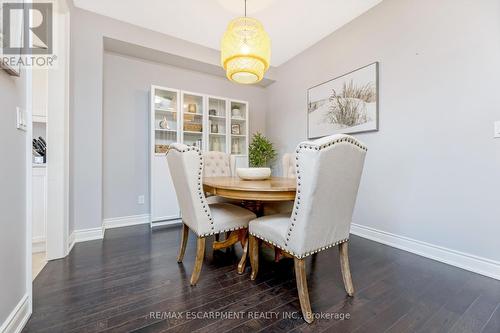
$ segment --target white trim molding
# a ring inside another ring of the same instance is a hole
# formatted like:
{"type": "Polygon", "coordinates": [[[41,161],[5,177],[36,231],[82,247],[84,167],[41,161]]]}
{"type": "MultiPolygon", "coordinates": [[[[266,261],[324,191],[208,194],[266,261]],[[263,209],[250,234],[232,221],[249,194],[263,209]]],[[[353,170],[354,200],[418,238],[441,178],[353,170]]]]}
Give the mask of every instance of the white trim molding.
{"type": "Polygon", "coordinates": [[[26,293],[10,314],[5,321],[0,327],[0,333],[17,333],[21,332],[24,327],[29,319],[31,315],[30,297],[26,293]]]}
{"type": "Polygon", "coordinates": [[[369,227],[353,223],[351,227],[351,233],[358,236],[409,252],[428,258],[451,265],[470,271],[496,279],[500,281],[500,262],[447,248],[417,240],[369,227]]]}
{"type": "Polygon", "coordinates": [[[82,242],[87,241],[94,240],[103,239],[104,235],[104,228],[100,227],[95,228],[85,229],[75,230],[72,234],[74,239],[74,243],[82,242]]]}
{"type": "Polygon", "coordinates": [[[94,240],[104,239],[105,230],[114,228],[130,226],[142,224],[150,224],[150,214],[143,214],[139,215],[120,217],[116,218],[104,219],[101,227],[86,229],[75,230],[69,235],[68,240],[68,254],[70,253],[76,243],[94,240]]]}
{"type": "Polygon", "coordinates": [[[168,226],[172,226],[181,225],[182,223],[182,219],[180,218],[174,218],[174,219],[159,221],[155,221],[151,223],[151,227],[152,229],[162,227],[168,226]]]}
{"type": "Polygon", "coordinates": [[[103,220],[103,227],[105,230],[114,228],[144,224],[150,224],[150,214],[140,214],[142,215],[125,216],[121,217],[109,218],[103,220]]]}
{"type": "Polygon", "coordinates": [[[75,232],[73,232],[69,235],[68,240],[67,252],[66,256],[69,255],[69,254],[73,248],[76,242],[75,232]]]}
{"type": "Polygon", "coordinates": [[[39,237],[33,237],[32,240],[32,253],[46,252],[46,241],[45,237],[41,236],[37,236],[39,237]]]}

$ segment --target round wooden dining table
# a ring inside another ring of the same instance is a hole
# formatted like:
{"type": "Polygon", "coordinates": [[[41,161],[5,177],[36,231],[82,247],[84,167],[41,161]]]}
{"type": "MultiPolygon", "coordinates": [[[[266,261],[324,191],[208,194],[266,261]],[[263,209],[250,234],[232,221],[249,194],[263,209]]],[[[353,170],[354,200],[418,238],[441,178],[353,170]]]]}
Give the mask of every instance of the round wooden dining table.
{"type": "MultiPolygon", "coordinates": [[[[243,206],[251,210],[259,217],[263,215],[263,203],[268,202],[291,201],[295,200],[296,192],[296,179],[292,178],[276,177],[272,177],[268,179],[255,181],[249,180],[245,180],[235,177],[207,177],[203,179],[203,187],[205,192],[214,195],[230,199],[241,200],[243,206]]],[[[240,241],[244,247],[243,255],[238,267],[238,273],[243,273],[247,252],[247,231],[238,231],[226,236],[226,240],[221,242],[217,241],[213,244],[214,249],[221,248],[230,244],[236,240],[240,241]]],[[[281,257],[288,256],[277,248],[274,248],[275,256],[275,261],[279,261],[281,257]]]]}
{"type": "Polygon", "coordinates": [[[257,202],[282,201],[294,201],[296,193],[296,178],[272,177],[265,180],[243,180],[237,177],[207,177],[203,179],[204,192],[230,199],[257,202]]]}

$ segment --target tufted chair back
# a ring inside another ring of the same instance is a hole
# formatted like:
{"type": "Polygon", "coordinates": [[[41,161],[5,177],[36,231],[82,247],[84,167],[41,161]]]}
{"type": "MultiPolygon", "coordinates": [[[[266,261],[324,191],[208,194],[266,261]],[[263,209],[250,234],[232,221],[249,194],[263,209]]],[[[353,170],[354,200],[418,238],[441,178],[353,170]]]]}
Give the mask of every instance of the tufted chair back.
{"type": "Polygon", "coordinates": [[[282,162],[282,168],[283,172],[282,173],[283,177],[288,178],[296,178],[296,163],[294,154],[290,153],[286,153],[283,155],[282,162]]]}
{"type": "Polygon", "coordinates": [[[345,241],[349,238],[350,227],[367,148],[353,137],[346,135],[334,135],[317,140],[299,143],[296,152],[297,184],[297,194],[287,232],[285,246],[290,252],[298,256],[299,258],[345,241]]]}
{"type": "Polygon", "coordinates": [[[203,152],[204,165],[203,174],[204,178],[205,177],[232,176],[234,174],[233,170],[234,166],[234,160],[231,155],[226,153],[215,151],[203,152]]]}
{"type": "Polygon", "coordinates": [[[167,154],[167,160],[172,179],[181,211],[183,222],[198,235],[208,234],[213,228],[213,219],[204,193],[202,187],[202,180],[203,160],[201,152],[198,148],[178,143],[170,144],[170,148],[167,154]]]}

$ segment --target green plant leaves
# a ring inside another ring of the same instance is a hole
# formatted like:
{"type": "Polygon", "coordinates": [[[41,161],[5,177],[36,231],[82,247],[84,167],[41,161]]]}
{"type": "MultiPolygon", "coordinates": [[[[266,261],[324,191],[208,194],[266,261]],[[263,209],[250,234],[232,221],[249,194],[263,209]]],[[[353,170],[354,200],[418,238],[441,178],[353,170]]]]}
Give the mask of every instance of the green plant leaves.
{"type": "Polygon", "coordinates": [[[264,136],[258,132],[253,135],[252,140],[249,146],[249,163],[251,167],[265,167],[269,165],[276,157],[277,153],[272,143],[264,136]]]}

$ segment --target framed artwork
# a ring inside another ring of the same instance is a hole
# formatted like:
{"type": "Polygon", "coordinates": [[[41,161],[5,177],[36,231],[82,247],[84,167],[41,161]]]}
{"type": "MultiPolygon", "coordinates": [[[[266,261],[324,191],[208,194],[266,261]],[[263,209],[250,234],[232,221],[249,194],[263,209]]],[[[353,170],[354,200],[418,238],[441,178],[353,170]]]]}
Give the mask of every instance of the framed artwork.
{"type": "Polygon", "coordinates": [[[241,133],[240,129],[240,125],[238,124],[232,124],[231,127],[231,134],[236,135],[240,135],[241,133]]]}
{"type": "Polygon", "coordinates": [[[317,138],[334,134],[348,134],[372,131],[378,131],[378,62],[376,62],[358,69],[308,89],[307,95],[308,101],[307,121],[308,135],[309,139],[317,138]]]}

